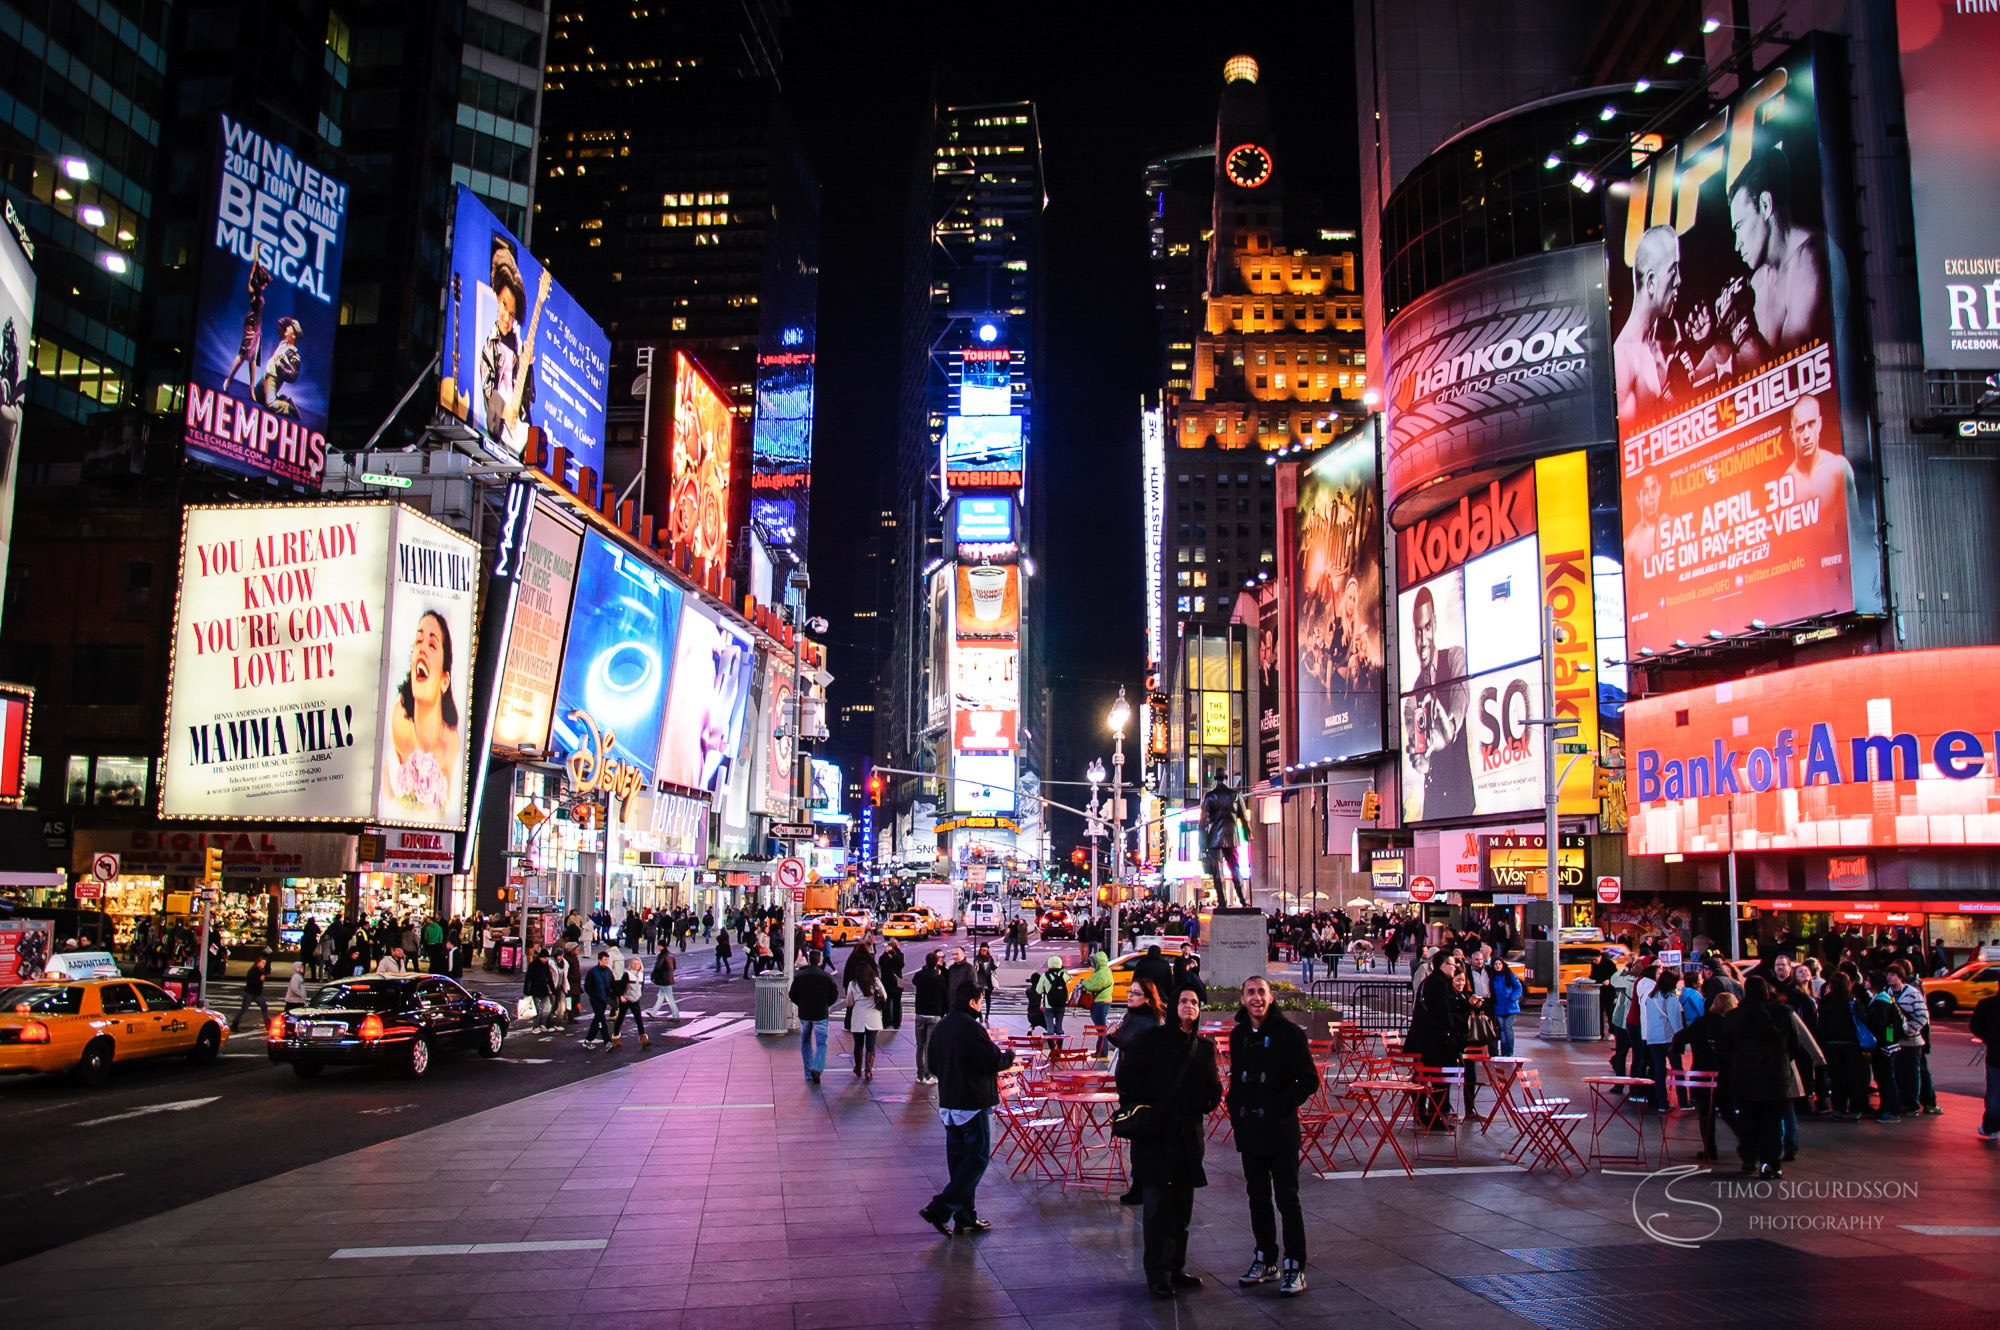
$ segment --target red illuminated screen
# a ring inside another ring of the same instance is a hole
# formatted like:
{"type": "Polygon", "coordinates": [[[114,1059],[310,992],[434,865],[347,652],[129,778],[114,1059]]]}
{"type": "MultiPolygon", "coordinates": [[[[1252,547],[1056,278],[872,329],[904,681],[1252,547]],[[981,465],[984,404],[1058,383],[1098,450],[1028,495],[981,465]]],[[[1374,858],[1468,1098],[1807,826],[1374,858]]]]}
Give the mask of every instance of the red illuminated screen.
{"type": "Polygon", "coordinates": [[[676,352],[669,533],[673,544],[690,546],[696,558],[719,563],[727,558],[733,418],[728,401],[687,354],[676,352]]]}
{"type": "Polygon", "coordinates": [[[1813,60],[1797,53],[1781,61],[1654,165],[1607,191],[1629,648],[1667,651],[1717,631],[1741,634],[1755,619],[1779,624],[1856,609],[1853,533],[1868,530],[1855,464],[1866,462],[1866,440],[1842,438],[1828,218],[1822,191],[1813,60]]]}
{"type": "Polygon", "coordinates": [[[1863,656],[1632,701],[1625,708],[1630,853],[1639,854],[1722,852],[1727,849],[1732,811],[1737,850],[2000,844],[2000,780],[1995,777],[1995,751],[2000,748],[2000,648],[1982,647],[1863,656]]]}

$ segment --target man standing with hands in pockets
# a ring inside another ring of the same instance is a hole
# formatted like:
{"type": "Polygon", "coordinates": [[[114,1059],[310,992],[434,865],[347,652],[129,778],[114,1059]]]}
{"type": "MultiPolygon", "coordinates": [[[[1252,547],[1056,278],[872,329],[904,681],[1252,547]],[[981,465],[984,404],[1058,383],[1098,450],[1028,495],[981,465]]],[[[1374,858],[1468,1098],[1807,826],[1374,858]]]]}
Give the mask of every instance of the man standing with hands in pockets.
{"type": "Polygon", "coordinates": [[[984,1232],[992,1226],[977,1217],[975,1192],[991,1157],[990,1111],[998,1102],[997,1074],[1013,1065],[1013,1054],[997,1048],[981,1022],[982,991],[969,981],[953,988],[951,1010],[930,1035],[927,1052],[930,1069],[938,1082],[938,1113],[945,1126],[949,1183],[918,1214],[944,1236],[984,1232]]]}
{"type": "Polygon", "coordinates": [[[1243,983],[1242,1006],[1230,1035],[1230,1082],[1226,1097],[1235,1141],[1242,1159],[1257,1251],[1239,1284],[1252,1286],[1279,1277],[1281,1294],[1292,1295],[1305,1291],[1306,1240],[1297,1184],[1301,1138],[1298,1111],[1319,1089],[1320,1082],[1305,1032],[1275,1009],[1269,981],[1254,974],[1243,983]],[[1282,1267],[1279,1263],[1278,1216],[1283,1222],[1282,1267]]]}

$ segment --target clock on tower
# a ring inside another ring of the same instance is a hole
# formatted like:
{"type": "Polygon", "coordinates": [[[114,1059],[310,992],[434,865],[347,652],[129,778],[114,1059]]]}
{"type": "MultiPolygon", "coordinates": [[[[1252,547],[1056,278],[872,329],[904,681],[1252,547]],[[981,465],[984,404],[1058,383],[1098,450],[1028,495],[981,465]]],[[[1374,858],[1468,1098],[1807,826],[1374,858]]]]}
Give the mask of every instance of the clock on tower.
{"type": "Polygon", "coordinates": [[[1232,150],[1225,160],[1225,171],[1230,181],[1238,187],[1252,189],[1259,187],[1270,178],[1273,168],[1272,157],[1267,150],[1253,143],[1245,143],[1232,150]]]}

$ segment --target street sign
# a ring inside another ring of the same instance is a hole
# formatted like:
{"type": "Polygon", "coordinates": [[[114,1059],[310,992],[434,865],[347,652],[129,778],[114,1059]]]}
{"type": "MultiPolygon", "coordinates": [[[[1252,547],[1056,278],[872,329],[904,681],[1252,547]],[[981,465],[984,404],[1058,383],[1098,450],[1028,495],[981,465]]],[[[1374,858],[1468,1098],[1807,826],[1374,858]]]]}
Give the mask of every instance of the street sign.
{"type": "Polygon", "coordinates": [[[795,905],[802,905],[805,903],[807,894],[805,886],[799,886],[791,889],[791,899],[795,905]]]}
{"type": "Polygon", "coordinates": [[[1408,889],[1412,900],[1420,903],[1432,900],[1437,890],[1435,878],[1420,875],[1409,878],[1408,889]]]}
{"type": "Polygon", "coordinates": [[[775,822],[771,824],[770,834],[773,838],[781,840],[811,840],[815,838],[815,831],[811,823],[787,822],[775,822]]]}
{"type": "Polygon", "coordinates": [[[1591,751],[1590,745],[1583,742],[1557,742],[1555,752],[1559,755],[1584,755],[1591,751]]]}
{"type": "Polygon", "coordinates": [[[1620,878],[1615,876],[1601,876],[1596,879],[1596,899],[1601,904],[1619,904],[1622,893],[1622,883],[1620,878]]]}
{"type": "Polygon", "coordinates": [[[107,883],[117,878],[120,874],[120,856],[115,853],[98,853],[93,856],[91,867],[91,876],[99,883],[107,883]]]}
{"type": "Polygon", "coordinates": [[[79,901],[101,899],[103,892],[103,882],[93,880],[80,880],[74,885],[73,892],[74,898],[79,901]]]}
{"type": "Polygon", "coordinates": [[[806,864],[795,856],[779,860],[776,866],[776,875],[779,885],[787,890],[802,888],[806,875],[806,864]]]}
{"type": "Polygon", "coordinates": [[[532,829],[548,819],[548,815],[538,806],[533,804],[528,804],[516,815],[516,819],[525,827],[532,829]]]}
{"type": "Polygon", "coordinates": [[[1552,727],[1552,733],[1557,739],[1572,738],[1579,733],[1579,725],[1572,723],[1567,724],[1558,724],[1552,727]]]}

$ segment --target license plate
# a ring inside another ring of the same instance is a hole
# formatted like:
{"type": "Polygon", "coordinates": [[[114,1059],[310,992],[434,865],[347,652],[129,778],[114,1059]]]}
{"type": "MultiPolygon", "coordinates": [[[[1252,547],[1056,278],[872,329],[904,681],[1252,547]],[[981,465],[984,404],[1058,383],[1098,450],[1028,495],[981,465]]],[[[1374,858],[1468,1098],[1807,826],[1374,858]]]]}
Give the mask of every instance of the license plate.
{"type": "Polygon", "coordinates": [[[310,1027],[310,1036],[315,1039],[338,1039],[346,1035],[346,1028],[338,1024],[315,1024],[310,1027]]]}

